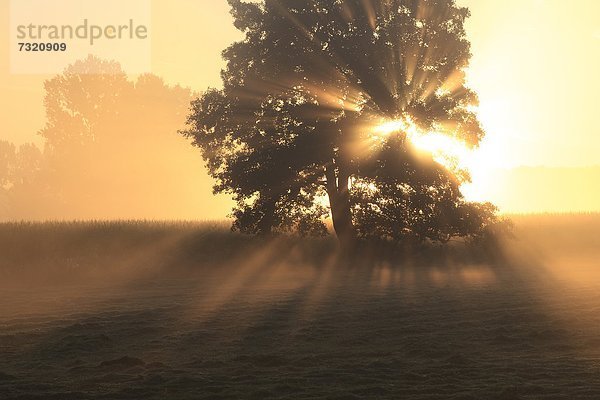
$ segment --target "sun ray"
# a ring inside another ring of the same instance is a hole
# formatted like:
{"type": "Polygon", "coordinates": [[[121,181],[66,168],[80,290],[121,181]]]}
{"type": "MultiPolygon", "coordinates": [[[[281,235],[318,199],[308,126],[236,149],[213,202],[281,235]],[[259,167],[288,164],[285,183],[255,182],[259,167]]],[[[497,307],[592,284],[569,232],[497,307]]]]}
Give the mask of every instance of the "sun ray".
{"type": "Polygon", "coordinates": [[[399,132],[404,133],[412,145],[419,151],[430,154],[434,160],[454,173],[458,176],[463,177],[465,182],[469,181],[468,177],[470,172],[477,167],[474,163],[475,159],[473,156],[474,152],[462,141],[440,132],[432,131],[425,132],[419,129],[415,123],[408,117],[400,119],[383,121],[374,127],[373,131],[375,135],[381,138],[385,138],[391,134],[399,132]]]}

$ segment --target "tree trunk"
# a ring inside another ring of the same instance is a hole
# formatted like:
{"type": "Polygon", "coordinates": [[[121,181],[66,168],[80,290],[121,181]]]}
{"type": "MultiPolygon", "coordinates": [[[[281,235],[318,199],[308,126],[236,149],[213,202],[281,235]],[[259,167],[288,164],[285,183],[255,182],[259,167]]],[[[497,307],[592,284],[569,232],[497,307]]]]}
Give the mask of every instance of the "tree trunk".
{"type": "Polygon", "coordinates": [[[335,166],[331,165],[326,168],[327,190],[330,204],[333,226],[343,252],[348,255],[354,247],[356,239],[356,235],[352,219],[350,204],[350,195],[348,187],[350,176],[339,168],[336,174],[335,166]]]}
{"type": "Polygon", "coordinates": [[[275,224],[275,211],[276,201],[272,193],[267,194],[269,195],[261,194],[260,200],[261,204],[262,216],[257,224],[257,234],[260,236],[268,236],[272,234],[273,228],[275,224]]]}

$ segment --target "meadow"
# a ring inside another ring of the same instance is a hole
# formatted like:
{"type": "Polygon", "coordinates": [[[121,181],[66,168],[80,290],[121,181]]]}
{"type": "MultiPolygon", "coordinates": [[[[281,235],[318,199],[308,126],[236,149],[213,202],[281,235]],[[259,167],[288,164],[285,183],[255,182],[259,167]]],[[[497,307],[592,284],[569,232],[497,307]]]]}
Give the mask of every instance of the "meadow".
{"type": "Polygon", "coordinates": [[[261,239],[230,232],[226,222],[153,222],[149,221],[14,223],[0,224],[0,399],[315,399],[600,399],[600,214],[511,216],[516,228],[492,248],[460,244],[393,259],[378,257],[348,259],[338,255],[334,238],[309,239],[303,238],[261,239]]]}

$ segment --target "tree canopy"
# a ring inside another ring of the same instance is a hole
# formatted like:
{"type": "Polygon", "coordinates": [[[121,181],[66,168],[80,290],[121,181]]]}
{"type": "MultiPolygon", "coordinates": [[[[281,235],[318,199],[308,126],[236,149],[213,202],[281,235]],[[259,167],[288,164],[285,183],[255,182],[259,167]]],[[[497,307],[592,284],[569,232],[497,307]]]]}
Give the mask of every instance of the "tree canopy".
{"type": "Polygon", "coordinates": [[[456,139],[471,147],[477,146],[484,134],[474,111],[478,96],[463,83],[471,49],[463,26],[470,11],[456,5],[454,0],[265,0],[257,3],[229,0],[235,25],[246,37],[222,52],[227,64],[222,72],[223,88],[209,90],[193,103],[185,133],[201,149],[210,174],[216,179],[215,192],[232,194],[237,205],[233,210],[234,228],[247,233],[261,233],[295,231],[305,235],[326,233],[324,218],[330,215],[337,235],[345,244],[362,237],[396,241],[407,239],[446,241],[452,237],[479,235],[494,219],[494,207],[489,204],[474,204],[465,201],[458,186],[470,177],[465,172],[442,165],[432,155],[417,150],[411,141],[410,132],[437,132],[456,139]],[[397,127],[387,133],[377,128],[389,121],[398,121],[397,127]]]}

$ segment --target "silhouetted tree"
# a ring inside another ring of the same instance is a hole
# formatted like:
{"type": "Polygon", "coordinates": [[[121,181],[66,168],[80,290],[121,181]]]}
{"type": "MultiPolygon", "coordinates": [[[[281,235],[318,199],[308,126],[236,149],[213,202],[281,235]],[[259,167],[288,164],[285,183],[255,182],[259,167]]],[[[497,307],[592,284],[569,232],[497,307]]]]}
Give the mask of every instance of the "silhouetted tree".
{"type": "Polygon", "coordinates": [[[236,202],[234,228],[244,232],[263,233],[294,230],[304,234],[325,233],[323,217],[330,212],[335,231],[343,244],[350,245],[359,237],[398,241],[406,239],[446,241],[452,236],[475,236],[494,220],[494,206],[471,204],[464,201],[458,185],[469,176],[445,168],[430,156],[417,153],[407,137],[408,129],[442,132],[475,147],[484,134],[473,111],[477,101],[475,93],[464,86],[464,71],[471,53],[463,25],[470,12],[451,0],[267,0],[257,3],[229,0],[235,26],[245,34],[244,40],[233,44],[222,53],[228,64],[222,74],[224,89],[210,90],[194,102],[186,134],[201,149],[210,173],[218,182],[213,190],[232,194],[236,202]],[[403,121],[397,131],[387,135],[378,134],[376,127],[386,121],[403,121]]]}

